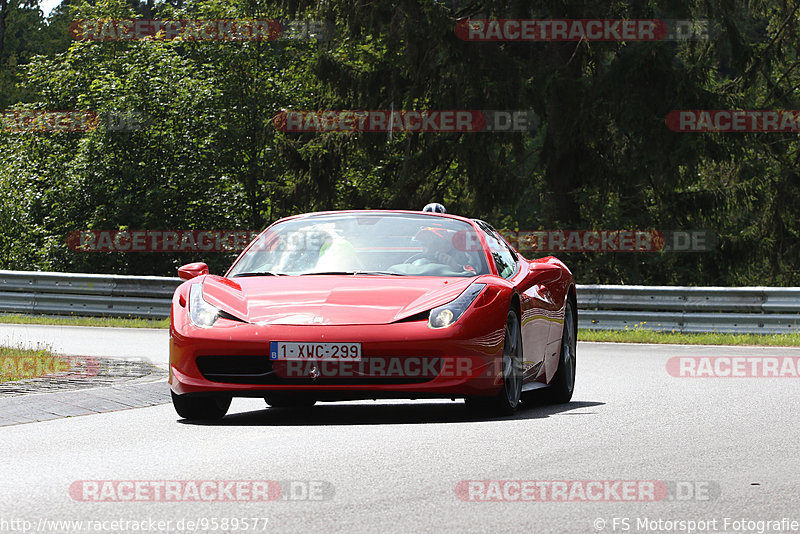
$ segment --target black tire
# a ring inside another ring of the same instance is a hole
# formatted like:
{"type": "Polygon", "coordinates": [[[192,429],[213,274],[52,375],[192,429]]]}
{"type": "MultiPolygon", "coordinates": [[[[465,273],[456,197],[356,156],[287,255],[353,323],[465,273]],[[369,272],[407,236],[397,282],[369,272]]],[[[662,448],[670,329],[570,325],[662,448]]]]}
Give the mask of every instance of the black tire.
{"type": "Polygon", "coordinates": [[[276,394],[265,397],[265,400],[268,405],[275,408],[310,408],[316,403],[315,399],[293,394],[285,394],[276,394]]]}
{"type": "Polygon", "coordinates": [[[222,418],[226,415],[231,403],[231,397],[221,396],[208,396],[178,395],[171,391],[173,406],[180,417],[190,420],[217,420],[222,418]]]}
{"type": "Polygon", "coordinates": [[[493,397],[471,396],[466,397],[465,402],[469,409],[486,412],[495,415],[511,415],[519,408],[521,398],[523,374],[522,363],[522,343],[519,319],[515,311],[511,309],[507,315],[503,354],[502,370],[503,376],[503,386],[498,394],[493,397]]]}
{"type": "Polygon", "coordinates": [[[545,402],[558,404],[570,402],[574,391],[576,367],[576,335],[577,337],[574,305],[572,301],[568,299],[565,309],[564,326],[562,333],[561,352],[559,358],[559,363],[557,371],[550,386],[545,391],[545,402]]]}

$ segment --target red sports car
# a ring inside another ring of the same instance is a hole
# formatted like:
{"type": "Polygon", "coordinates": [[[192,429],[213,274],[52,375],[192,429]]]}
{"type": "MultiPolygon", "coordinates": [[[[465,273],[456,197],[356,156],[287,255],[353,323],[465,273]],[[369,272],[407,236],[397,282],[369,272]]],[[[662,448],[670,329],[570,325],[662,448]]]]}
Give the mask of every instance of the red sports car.
{"type": "Polygon", "coordinates": [[[186,281],[176,289],[172,303],[170,334],[170,381],[174,406],[180,416],[189,419],[213,419],[225,416],[233,396],[264,398],[273,407],[309,406],[319,401],[389,398],[466,398],[467,405],[505,415],[515,412],[524,393],[538,388],[551,402],[569,402],[575,381],[577,309],[575,284],[570,270],[554,256],[526,261],[488,223],[443,213],[369,210],[313,213],[286,218],[273,223],[246,248],[224,276],[210,275],[206,263],[181,266],[178,274],[186,281]]]}

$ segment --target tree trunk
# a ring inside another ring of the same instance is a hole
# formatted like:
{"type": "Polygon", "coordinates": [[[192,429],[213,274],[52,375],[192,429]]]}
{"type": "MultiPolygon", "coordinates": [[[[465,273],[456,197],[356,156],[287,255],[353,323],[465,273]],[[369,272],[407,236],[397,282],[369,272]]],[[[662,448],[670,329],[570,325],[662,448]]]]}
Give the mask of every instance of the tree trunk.
{"type": "Polygon", "coordinates": [[[549,224],[558,224],[565,228],[580,222],[579,207],[572,193],[581,183],[581,161],[585,156],[582,134],[579,130],[580,118],[580,110],[575,107],[581,100],[581,67],[583,59],[580,48],[576,49],[576,43],[552,43],[551,68],[554,74],[548,91],[546,104],[547,122],[547,137],[544,148],[546,163],[547,202],[544,207],[549,224]]]}
{"type": "Polygon", "coordinates": [[[6,18],[8,14],[8,0],[0,0],[0,62],[2,59],[4,48],[4,41],[6,26],[6,18]]]}

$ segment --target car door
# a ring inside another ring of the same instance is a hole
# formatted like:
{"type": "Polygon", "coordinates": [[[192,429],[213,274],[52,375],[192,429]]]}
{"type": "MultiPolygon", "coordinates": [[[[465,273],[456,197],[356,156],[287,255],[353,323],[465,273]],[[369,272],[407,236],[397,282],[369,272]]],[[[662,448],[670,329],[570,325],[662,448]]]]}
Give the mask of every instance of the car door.
{"type": "Polygon", "coordinates": [[[522,283],[527,273],[527,260],[518,255],[514,249],[488,224],[481,221],[477,223],[484,235],[488,248],[497,270],[498,275],[508,280],[520,289],[520,323],[523,347],[523,382],[535,379],[543,369],[543,364],[550,328],[550,321],[545,310],[549,310],[551,304],[549,295],[542,291],[541,287],[535,284],[528,288],[522,283]]]}

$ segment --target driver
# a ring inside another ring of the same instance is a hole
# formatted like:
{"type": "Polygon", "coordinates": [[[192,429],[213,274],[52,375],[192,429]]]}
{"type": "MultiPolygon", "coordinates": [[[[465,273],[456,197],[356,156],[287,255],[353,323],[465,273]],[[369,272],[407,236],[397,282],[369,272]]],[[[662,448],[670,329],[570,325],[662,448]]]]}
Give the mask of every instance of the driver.
{"type": "Polygon", "coordinates": [[[432,263],[437,263],[445,265],[459,271],[463,271],[463,264],[453,257],[453,245],[448,231],[442,228],[430,227],[424,227],[412,238],[423,246],[423,252],[416,255],[417,259],[426,259],[432,263]]]}

